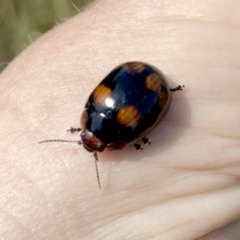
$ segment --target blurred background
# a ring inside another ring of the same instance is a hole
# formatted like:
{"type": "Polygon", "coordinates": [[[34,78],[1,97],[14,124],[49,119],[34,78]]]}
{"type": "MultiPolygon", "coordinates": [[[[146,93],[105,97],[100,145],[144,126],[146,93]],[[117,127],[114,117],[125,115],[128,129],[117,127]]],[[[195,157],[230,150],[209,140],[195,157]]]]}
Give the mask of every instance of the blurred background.
{"type": "Polygon", "coordinates": [[[26,47],[42,34],[56,25],[71,17],[92,1],[90,0],[0,0],[0,72],[6,67],[8,63],[26,47]]]}

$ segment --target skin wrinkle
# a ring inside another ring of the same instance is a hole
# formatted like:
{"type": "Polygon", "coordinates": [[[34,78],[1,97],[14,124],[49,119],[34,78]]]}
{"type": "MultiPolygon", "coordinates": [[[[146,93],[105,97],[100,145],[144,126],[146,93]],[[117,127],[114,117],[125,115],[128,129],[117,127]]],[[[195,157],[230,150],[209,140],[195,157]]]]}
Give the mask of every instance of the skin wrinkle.
{"type": "Polygon", "coordinates": [[[197,240],[225,240],[227,238],[229,240],[234,240],[238,238],[240,232],[239,231],[240,228],[239,227],[240,221],[238,220],[237,222],[233,222],[229,224],[228,229],[223,229],[219,228],[203,237],[203,238],[197,240]]]}
{"type": "MultiPolygon", "coordinates": [[[[148,204],[148,206],[152,206],[154,204],[152,203],[150,204],[148,204]]],[[[156,206],[158,202],[159,201],[156,201],[156,206]]],[[[125,215],[127,212],[124,212],[125,215]]],[[[143,205],[142,207],[139,208],[142,209],[143,205]]],[[[111,222],[110,220],[109,222],[111,222]]],[[[134,215],[134,214],[133,213],[133,215],[134,215]]]]}
{"type": "MultiPolygon", "coordinates": [[[[180,224],[168,229],[164,230],[164,233],[166,233],[170,231],[170,230],[177,229],[178,226],[183,226],[187,224],[187,223],[191,223],[191,220],[188,220],[190,221],[186,221],[184,224],[180,224]]],[[[133,218],[136,214],[135,215],[133,211],[132,213],[129,213],[133,218]]],[[[121,221],[121,217],[117,219],[117,221],[121,221]]],[[[141,207],[141,211],[143,211],[146,209],[142,208],[141,207]]],[[[147,208],[151,206],[152,205],[148,205],[148,207],[147,208]]],[[[164,234],[161,234],[161,237],[163,235],[164,237],[164,234]]],[[[156,205],[157,207],[157,202],[156,205]]],[[[161,233],[163,233],[162,231],[161,233]]]]}

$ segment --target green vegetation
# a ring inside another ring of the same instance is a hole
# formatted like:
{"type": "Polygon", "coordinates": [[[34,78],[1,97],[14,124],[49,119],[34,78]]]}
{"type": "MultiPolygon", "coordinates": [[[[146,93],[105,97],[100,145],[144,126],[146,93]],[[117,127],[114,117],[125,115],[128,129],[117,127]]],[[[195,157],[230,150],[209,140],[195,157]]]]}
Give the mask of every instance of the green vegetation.
{"type": "Polygon", "coordinates": [[[0,0],[0,72],[5,66],[6,68],[7,63],[17,55],[28,45],[38,37],[58,23],[59,23],[77,13],[78,9],[90,2],[90,0],[0,0]]]}

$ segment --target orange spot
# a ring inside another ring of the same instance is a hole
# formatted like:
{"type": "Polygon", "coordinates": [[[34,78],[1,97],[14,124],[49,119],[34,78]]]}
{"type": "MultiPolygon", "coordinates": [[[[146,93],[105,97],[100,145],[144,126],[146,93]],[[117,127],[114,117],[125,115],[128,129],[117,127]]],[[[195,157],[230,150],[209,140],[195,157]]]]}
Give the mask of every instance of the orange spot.
{"type": "Polygon", "coordinates": [[[106,99],[110,97],[111,93],[112,92],[110,88],[106,87],[107,86],[100,84],[102,85],[100,85],[94,90],[93,95],[93,100],[100,104],[101,105],[105,106],[106,105],[105,100],[106,102],[106,99]]]}
{"type": "Polygon", "coordinates": [[[147,76],[145,84],[146,88],[150,89],[152,91],[156,92],[160,92],[161,90],[161,81],[162,83],[160,76],[158,74],[154,73],[151,74],[147,76]]]}
{"type": "Polygon", "coordinates": [[[132,73],[141,73],[143,70],[144,72],[145,66],[143,63],[139,62],[131,62],[129,63],[124,66],[123,66],[126,70],[127,72],[132,73]]]}
{"type": "Polygon", "coordinates": [[[144,64],[139,62],[134,62],[136,63],[131,63],[130,62],[129,67],[133,69],[134,72],[139,73],[140,73],[145,69],[145,65],[144,64]]]}
{"type": "Polygon", "coordinates": [[[138,123],[140,119],[140,114],[137,109],[133,106],[127,106],[122,108],[117,112],[117,114],[116,119],[118,123],[123,125],[127,127],[135,127],[138,123]]]}

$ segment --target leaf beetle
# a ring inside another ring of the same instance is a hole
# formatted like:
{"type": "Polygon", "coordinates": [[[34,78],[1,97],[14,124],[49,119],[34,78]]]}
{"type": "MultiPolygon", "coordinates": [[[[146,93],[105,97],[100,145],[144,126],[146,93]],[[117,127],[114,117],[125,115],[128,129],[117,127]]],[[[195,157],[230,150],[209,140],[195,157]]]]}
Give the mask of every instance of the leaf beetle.
{"type": "Polygon", "coordinates": [[[184,85],[179,84],[174,88],[170,88],[163,74],[155,67],[143,62],[127,62],[120,65],[111,71],[96,87],[90,95],[86,103],[80,119],[80,124],[81,128],[71,128],[67,131],[73,132],[80,131],[80,140],[76,141],[56,139],[47,139],[38,143],[55,142],[76,142],[83,145],[86,150],[94,153],[98,183],[101,188],[97,164],[98,158],[97,153],[106,150],[104,149],[113,150],[121,149],[132,144],[137,150],[142,148],[141,143],[150,144],[150,140],[146,137],[149,133],[161,120],[165,115],[170,107],[172,95],[171,92],[182,90],[184,85]]]}

